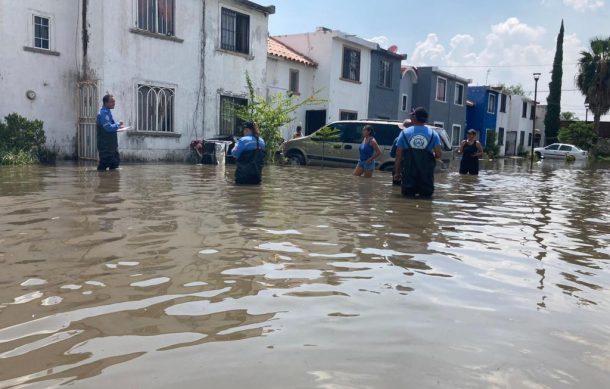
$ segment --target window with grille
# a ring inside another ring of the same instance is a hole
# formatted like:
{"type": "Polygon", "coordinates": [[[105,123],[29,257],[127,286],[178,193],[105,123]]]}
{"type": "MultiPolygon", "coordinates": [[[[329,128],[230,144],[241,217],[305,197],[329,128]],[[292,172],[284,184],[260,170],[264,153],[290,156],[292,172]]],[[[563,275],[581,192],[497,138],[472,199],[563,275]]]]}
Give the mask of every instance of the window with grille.
{"type": "Polygon", "coordinates": [[[402,95],[401,110],[404,112],[406,112],[408,107],[408,95],[404,94],[402,95]]]}
{"type": "Polygon", "coordinates": [[[461,135],[461,127],[460,125],[456,125],[454,124],[452,128],[452,146],[458,146],[460,145],[461,135]]]}
{"type": "Polygon", "coordinates": [[[506,113],[506,109],[507,95],[505,94],[501,94],[500,97],[500,112],[505,113],[506,113]]]}
{"type": "Polygon", "coordinates": [[[527,106],[528,106],[527,102],[523,102],[522,105],[522,118],[527,118],[527,106]]]}
{"type": "Polygon", "coordinates": [[[360,81],[360,63],[361,55],[360,51],[350,48],[344,47],[343,52],[342,78],[353,81],[360,81]]]}
{"type": "Polygon", "coordinates": [[[295,69],[290,69],[289,76],[289,91],[293,94],[299,94],[299,71],[295,69]]]}
{"type": "Polygon", "coordinates": [[[140,29],[159,34],[171,36],[175,35],[174,15],[175,5],[175,0],[138,0],[137,5],[137,27],[140,29]]]}
{"type": "Polygon", "coordinates": [[[436,100],[442,102],[446,102],[447,83],[446,79],[441,77],[437,77],[436,94],[436,100]]]}
{"type": "Polygon", "coordinates": [[[239,119],[235,114],[236,107],[248,106],[248,100],[246,99],[229,96],[220,96],[219,131],[219,135],[232,135],[238,132],[244,120],[239,119]]]}
{"type": "Polygon", "coordinates": [[[249,53],[249,40],[250,18],[248,15],[242,14],[229,9],[223,8],[221,12],[221,49],[247,54],[249,53]]]}
{"type": "Polygon", "coordinates": [[[137,91],[137,130],[141,131],[162,132],[174,132],[174,97],[175,93],[174,89],[170,88],[139,84],[137,91]]]}
{"type": "Polygon", "coordinates": [[[379,67],[380,65],[379,74],[379,78],[378,85],[387,88],[391,88],[392,78],[391,80],[392,68],[392,62],[385,60],[380,60],[379,67]]]}
{"type": "Polygon", "coordinates": [[[504,146],[504,136],[505,130],[503,127],[499,127],[498,138],[498,145],[502,146],[503,144],[504,146]]]}
{"type": "Polygon", "coordinates": [[[50,49],[50,22],[49,18],[38,16],[34,16],[34,47],[42,49],[50,49]]]}

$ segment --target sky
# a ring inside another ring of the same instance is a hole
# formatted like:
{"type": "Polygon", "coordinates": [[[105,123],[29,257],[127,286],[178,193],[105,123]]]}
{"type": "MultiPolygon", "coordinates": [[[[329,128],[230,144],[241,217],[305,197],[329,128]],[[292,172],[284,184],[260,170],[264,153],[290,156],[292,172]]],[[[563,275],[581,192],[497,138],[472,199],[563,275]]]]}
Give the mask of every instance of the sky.
{"type": "MultiPolygon", "coordinates": [[[[535,83],[533,72],[542,73],[538,85],[537,102],[546,104],[557,37],[563,18],[565,30],[563,50],[562,111],[574,112],[581,120],[585,119],[584,98],[577,89],[574,82],[580,52],[590,48],[589,43],[592,37],[610,37],[610,0],[430,0],[424,1],[402,0],[268,0],[257,0],[260,4],[276,6],[276,13],[269,18],[269,31],[272,36],[312,32],[320,26],[349,33],[378,43],[385,48],[396,44],[399,53],[408,55],[406,64],[418,66],[436,66],[445,71],[473,80],[472,85],[520,84],[534,98],[535,83]]],[[[588,119],[593,120],[590,111],[588,119]]],[[[610,120],[608,115],[603,120],[610,120]]]]}

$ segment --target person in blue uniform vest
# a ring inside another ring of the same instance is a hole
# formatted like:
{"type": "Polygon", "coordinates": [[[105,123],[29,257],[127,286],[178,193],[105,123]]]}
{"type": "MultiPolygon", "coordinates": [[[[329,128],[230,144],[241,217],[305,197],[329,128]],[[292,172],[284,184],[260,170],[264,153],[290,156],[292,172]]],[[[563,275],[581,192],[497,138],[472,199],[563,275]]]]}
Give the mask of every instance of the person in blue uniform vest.
{"type": "Polygon", "coordinates": [[[96,170],[103,171],[108,169],[112,170],[118,168],[120,163],[120,159],[118,149],[117,131],[124,126],[123,121],[116,123],[113,118],[111,111],[115,106],[115,100],[112,95],[108,94],[103,97],[103,105],[97,116],[96,123],[97,146],[99,157],[99,164],[96,170]]]}
{"type": "Polygon", "coordinates": [[[394,170],[395,172],[394,180],[401,180],[401,191],[404,196],[409,197],[415,197],[430,198],[434,191],[434,173],[436,162],[436,158],[440,158],[442,152],[440,138],[436,131],[424,125],[428,118],[428,113],[424,108],[418,107],[411,112],[411,126],[403,130],[398,137],[394,170]]]}
{"type": "Polygon", "coordinates": [[[246,121],[243,125],[243,135],[236,144],[231,153],[236,159],[235,183],[239,185],[257,185],[261,183],[262,177],[262,169],[264,165],[265,155],[265,142],[260,136],[260,131],[254,123],[246,121]]]}

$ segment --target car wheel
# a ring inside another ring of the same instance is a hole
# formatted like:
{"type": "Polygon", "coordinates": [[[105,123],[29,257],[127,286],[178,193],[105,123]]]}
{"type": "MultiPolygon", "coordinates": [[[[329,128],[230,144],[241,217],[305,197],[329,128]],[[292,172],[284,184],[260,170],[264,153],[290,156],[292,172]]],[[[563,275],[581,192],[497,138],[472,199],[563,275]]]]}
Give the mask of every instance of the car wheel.
{"type": "Polygon", "coordinates": [[[537,159],[542,159],[542,155],[541,153],[537,151],[536,153],[535,151],[535,157],[536,155],[537,159]]]}
{"type": "Polygon", "coordinates": [[[287,154],[287,160],[290,164],[297,165],[305,165],[305,158],[301,152],[292,150],[294,151],[289,151],[287,154]]]}
{"type": "Polygon", "coordinates": [[[381,166],[380,166],[379,170],[389,172],[393,172],[394,164],[392,163],[387,163],[381,166]]]}

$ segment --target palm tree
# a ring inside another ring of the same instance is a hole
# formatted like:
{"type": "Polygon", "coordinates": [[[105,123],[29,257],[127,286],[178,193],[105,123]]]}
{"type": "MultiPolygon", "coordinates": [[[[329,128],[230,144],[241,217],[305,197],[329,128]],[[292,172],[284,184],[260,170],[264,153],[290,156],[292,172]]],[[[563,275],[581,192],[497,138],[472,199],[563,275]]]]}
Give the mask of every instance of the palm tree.
{"type": "Polygon", "coordinates": [[[610,38],[593,38],[590,43],[591,51],[582,51],[578,64],[579,69],[576,78],[576,85],[585,97],[590,109],[594,116],[594,128],[597,134],[599,134],[600,117],[610,111],[610,38]]]}

